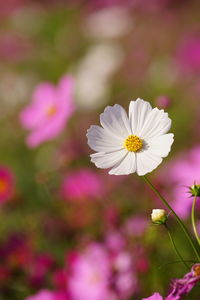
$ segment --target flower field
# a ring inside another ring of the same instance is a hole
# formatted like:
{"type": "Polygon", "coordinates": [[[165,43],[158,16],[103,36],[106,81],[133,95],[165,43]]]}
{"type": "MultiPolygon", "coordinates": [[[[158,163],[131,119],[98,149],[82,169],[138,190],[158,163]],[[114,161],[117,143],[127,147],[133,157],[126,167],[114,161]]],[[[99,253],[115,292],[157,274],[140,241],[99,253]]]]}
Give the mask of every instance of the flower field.
{"type": "Polygon", "coordinates": [[[199,14],[200,4],[197,0],[9,0],[0,2],[0,165],[0,300],[185,300],[200,300],[200,81],[200,29],[199,14]]]}

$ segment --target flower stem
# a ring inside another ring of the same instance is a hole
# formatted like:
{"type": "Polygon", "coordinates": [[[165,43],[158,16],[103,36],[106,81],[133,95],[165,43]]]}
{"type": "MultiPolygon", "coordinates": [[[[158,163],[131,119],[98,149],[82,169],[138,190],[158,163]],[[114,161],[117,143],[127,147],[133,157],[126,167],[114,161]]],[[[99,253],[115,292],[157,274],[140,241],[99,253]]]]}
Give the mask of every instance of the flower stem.
{"type": "Polygon", "coordinates": [[[187,269],[191,269],[189,267],[183,258],[175,244],[174,240],[170,231],[169,228],[166,223],[164,225],[167,231],[171,242],[176,254],[180,259],[180,261],[184,264],[187,269]]]}
{"type": "Polygon", "coordinates": [[[150,187],[157,195],[169,210],[172,212],[178,223],[182,229],[190,244],[193,249],[196,256],[198,260],[199,262],[200,260],[200,256],[197,250],[193,240],[190,235],[186,227],[182,221],[179,217],[175,212],[167,201],[153,185],[149,180],[147,177],[148,176],[143,176],[143,177],[146,182],[150,187]]]}
{"type": "Polygon", "coordinates": [[[194,196],[194,198],[192,206],[191,217],[193,229],[193,231],[195,235],[197,241],[200,246],[200,239],[196,228],[195,219],[195,215],[194,211],[195,213],[195,208],[197,197],[198,196],[194,196]]]}

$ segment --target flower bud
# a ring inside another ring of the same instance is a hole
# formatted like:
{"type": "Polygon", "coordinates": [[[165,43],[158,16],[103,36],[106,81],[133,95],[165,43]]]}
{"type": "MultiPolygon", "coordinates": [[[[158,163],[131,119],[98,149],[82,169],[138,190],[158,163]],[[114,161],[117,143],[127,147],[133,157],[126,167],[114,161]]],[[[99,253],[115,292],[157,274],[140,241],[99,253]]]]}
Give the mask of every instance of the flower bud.
{"type": "Polygon", "coordinates": [[[170,98],[166,97],[168,96],[162,95],[158,97],[155,99],[155,101],[156,105],[160,108],[166,109],[167,108],[170,106],[171,102],[170,98]]]}
{"type": "Polygon", "coordinates": [[[157,225],[165,224],[167,220],[167,218],[168,218],[165,210],[163,209],[153,209],[151,215],[152,222],[157,225]]]}
{"type": "Polygon", "coordinates": [[[190,188],[189,186],[189,190],[191,194],[191,195],[195,197],[195,196],[200,197],[200,185],[198,184],[193,184],[190,188]]]}

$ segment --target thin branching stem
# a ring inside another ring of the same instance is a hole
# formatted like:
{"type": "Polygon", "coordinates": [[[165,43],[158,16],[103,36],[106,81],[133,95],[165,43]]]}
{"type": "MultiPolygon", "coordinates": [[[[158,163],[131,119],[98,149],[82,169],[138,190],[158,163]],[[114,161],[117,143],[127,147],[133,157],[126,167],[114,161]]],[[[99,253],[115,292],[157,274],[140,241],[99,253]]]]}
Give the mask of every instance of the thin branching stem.
{"type": "Polygon", "coordinates": [[[165,223],[164,225],[168,233],[168,235],[170,239],[172,245],[176,254],[180,259],[180,261],[184,264],[187,269],[191,269],[190,268],[186,262],[183,258],[178,249],[174,241],[173,237],[167,224],[165,223]]]}
{"type": "Polygon", "coordinates": [[[200,261],[200,256],[195,244],[188,231],[185,225],[176,213],[172,208],[170,205],[160,193],[149,180],[147,177],[148,176],[143,176],[143,177],[146,182],[150,187],[156,194],[165,205],[173,214],[176,219],[176,220],[182,229],[191,246],[192,247],[198,261],[199,263],[200,261]]]}

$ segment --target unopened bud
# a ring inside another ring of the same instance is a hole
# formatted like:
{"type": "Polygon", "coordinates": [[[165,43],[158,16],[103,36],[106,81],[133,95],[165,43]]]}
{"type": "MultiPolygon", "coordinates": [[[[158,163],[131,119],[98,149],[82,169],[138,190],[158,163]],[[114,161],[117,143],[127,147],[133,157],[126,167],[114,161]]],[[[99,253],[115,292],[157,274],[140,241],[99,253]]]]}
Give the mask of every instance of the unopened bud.
{"type": "Polygon", "coordinates": [[[151,215],[152,222],[157,225],[165,224],[167,220],[168,216],[167,218],[167,214],[165,210],[163,209],[153,209],[151,215]]]}

